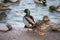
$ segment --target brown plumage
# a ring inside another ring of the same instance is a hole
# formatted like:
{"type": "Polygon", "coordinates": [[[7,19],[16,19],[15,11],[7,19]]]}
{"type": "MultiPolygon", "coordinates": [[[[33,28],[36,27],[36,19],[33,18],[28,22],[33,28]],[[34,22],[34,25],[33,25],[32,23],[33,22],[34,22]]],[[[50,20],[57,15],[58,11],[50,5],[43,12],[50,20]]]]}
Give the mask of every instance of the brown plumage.
{"type": "Polygon", "coordinates": [[[48,30],[46,29],[50,30],[59,31],[60,29],[58,29],[56,25],[52,23],[51,22],[49,18],[47,17],[49,16],[45,16],[44,15],[43,20],[41,20],[35,23],[35,28],[32,29],[34,30],[40,35],[44,35],[44,30],[48,30]]]}
{"type": "Polygon", "coordinates": [[[9,5],[1,3],[0,6],[0,10],[10,10],[9,5]]]}

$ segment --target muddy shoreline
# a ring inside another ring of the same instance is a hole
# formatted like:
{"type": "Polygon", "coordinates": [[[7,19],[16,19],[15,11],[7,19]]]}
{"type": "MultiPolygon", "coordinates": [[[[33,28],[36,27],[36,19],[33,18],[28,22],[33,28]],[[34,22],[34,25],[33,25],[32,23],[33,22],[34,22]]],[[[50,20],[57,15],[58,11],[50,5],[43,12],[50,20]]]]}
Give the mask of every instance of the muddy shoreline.
{"type": "MultiPolygon", "coordinates": [[[[0,40],[60,40],[60,32],[50,32],[52,31],[45,32],[47,33],[43,36],[39,36],[37,33],[31,32],[33,31],[26,32],[24,28],[13,28],[13,29],[7,32],[0,32],[0,40]]],[[[59,24],[59,26],[60,26],[60,25],[59,24]]]]}

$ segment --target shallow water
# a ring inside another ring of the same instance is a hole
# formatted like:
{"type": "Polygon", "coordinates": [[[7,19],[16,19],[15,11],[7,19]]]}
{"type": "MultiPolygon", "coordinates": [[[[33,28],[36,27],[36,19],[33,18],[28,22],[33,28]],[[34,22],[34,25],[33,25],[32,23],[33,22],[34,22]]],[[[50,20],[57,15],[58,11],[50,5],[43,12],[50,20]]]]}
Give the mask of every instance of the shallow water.
{"type": "Polygon", "coordinates": [[[25,14],[26,13],[22,13],[22,9],[23,10],[27,8],[31,10],[31,14],[34,18],[36,20],[41,20],[43,16],[47,15],[48,17],[49,15],[49,19],[50,18],[52,22],[59,23],[60,23],[60,13],[56,12],[51,13],[51,12],[48,11],[48,7],[51,5],[55,5],[56,6],[60,4],[60,0],[47,0],[47,6],[45,7],[39,4],[34,3],[34,0],[21,0],[20,3],[8,3],[10,6],[11,9],[8,13],[7,11],[7,15],[6,19],[5,19],[1,21],[0,22],[8,23],[12,25],[14,27],[24,27],[23,18],[23,17],[25,14]]]}

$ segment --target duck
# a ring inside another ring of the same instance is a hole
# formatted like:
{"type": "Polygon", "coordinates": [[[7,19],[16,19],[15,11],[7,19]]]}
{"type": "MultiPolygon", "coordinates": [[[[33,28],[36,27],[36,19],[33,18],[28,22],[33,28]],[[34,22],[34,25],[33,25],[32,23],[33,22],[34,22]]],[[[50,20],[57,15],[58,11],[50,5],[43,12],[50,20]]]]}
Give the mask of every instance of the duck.
{"type": "Polygon", "coordinates": [[[44,16],[42,20],[38,20],[35,24],[35,26],[37,27],[33,28],[40,36],[45,34],[44,31],[45,30],[49,27],[50,21],[50,19],[46,16],[44,16]]]}
{"type": "Polygon", "coordinates": [[[60,12],[60,5],[56,7],[56,11],[59,12],[60,12]]]}
{"type": "Polygon", "coordinates": [[[9,1],[14,3],[20,1],[18,0],[11,0],[9,1]]]}
{"type": "Polygon", "coordinates": [[[45,17],[44,15],[43,20],[39,20],[36,22],[35,23],[33,26],[33,31],[37,33],[41,36],[45,35],[44,30],[46,30],[47,29],[49,25],[48,24],[50,21],[46,15],[45,17]],[[47,25],[46,26],[46,24],[47,24],[47,25]]]}
{"type": "Polygon", "coordinates": [[[26,14],[23,18],[23,21],[25,25],[24,28],[32,29],[34,24],[35,24],[35,22],[33,16],[30,15],[30,10],[29,9],[25,9],[24,12],[26,14]]]}
{"type": "Polygon", "coordinates": [[[8,29],[7,31],[8,31],[12,30],[12,26],[9,24],[6,25],[8,29]]]}
{"type": "Polygon", "coordinates": [[[14,3],[19,1],[21,0],[4,0],[3,3],[11,2],[14,3]]]}
{"type": "Polygon", "coordinates": [[[0,13],[0,20],[6,17],[7,16],[5,12],[1,12],[3,13],[0,13]]]}
{"type": "Polygon", "coordinates": [[[47,28],[50,24],[50,19],[46,16],[44,16],[42,20],[39,20],[34,24],[39,27],[42,26],[41,29],[43,30],[47,28]]]}
{"type": "Polygon", "coordinates": [[[49,6],[49,11],[51,12],[55,11],[55,7],[56,8],[54,5],[50,5],[52,6],[49,6]]]}
{"type": "Polygon", "coordinates": [[[5,3],[9,2],[9,0],[4,0],[1,2],[5,3]]]}
{"type": "Polygon", "coordinates": [[[60,12],[60,5],[58,6],[51,5],[50,7],[49,5],[49,10],[50,12],[57,11],[55,12],[60,12]]]}
{"type": "Polygon", "coordinates": [[[46,6],[46,0],[35,0],[35,3],[42,4],[44,6],[46,6]]]}
{"type": "Polygon", "coordinates": [[[0,32],[7,32],[12,30],[12,26],[9,24],[5,24],[7,25],[3,24],[9,29],[5,30],[0,30],[0,32]]]}
{"type": "Polygon", "coordinates": [[[56,24],[51,23],[51,22],[48,16],[44,16],[42,20],[38,20],[35,24],[35,28],[32,29],[35,30],[41,37],[41,35],[45,35],[44,31],[46,30],[50,31],[48,30],[52,30],[53,32],[53,30],[58,32],[59,30],[60,32],[60,28],[58,28],[57,29],[56,24]]]}
{"type": "Polygon", "coordinates": [[[51,22],[48,16],[44,16],[43,20],[44,20],[46,27],[46,29],[53,31],[55,31],[60,32],[60,27],[58,27],[56,23],[51,22]]]}
{"type": "Polygon", "coordinates": [[[9,5],[2,3],[0,5],[0,10],[10,10],[9,5]]]}

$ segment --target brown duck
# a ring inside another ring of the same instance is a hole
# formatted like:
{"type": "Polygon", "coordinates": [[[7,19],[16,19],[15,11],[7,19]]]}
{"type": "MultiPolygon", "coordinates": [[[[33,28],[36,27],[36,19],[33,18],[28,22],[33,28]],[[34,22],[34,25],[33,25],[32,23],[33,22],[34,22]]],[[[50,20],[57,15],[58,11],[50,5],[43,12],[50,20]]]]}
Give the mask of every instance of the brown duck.
{"type": "Polygon", "coordinates": [[[32,29],[35,31],[40,35],[44,35],[45,34],[44,31],[45,30],[49,29],[48,30],[60,31],[59,27],[58,29],[57,26],[55,24],[51,23],[49,18],[47,17],[49,16],[45,16],[44,15],[43,20],[40,20],[37,22],[36,23],[34,26],[36,27],[32,29]]]}
{"type": "Polygon", "coordinates": [[[7,16],[5,12],[1,12],[3,13],[0,13],[0,19],[2,19],[7,16]]]}
{"type": "Polygon", "coordinates": [[[9,5],[5,4],[1,3],[3,4],[0,4],[0,10],[10,10],[9,5]]]}

